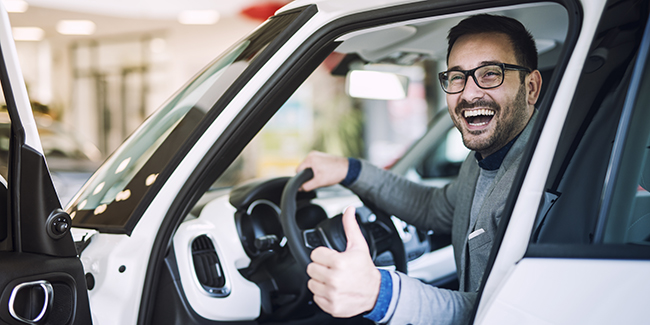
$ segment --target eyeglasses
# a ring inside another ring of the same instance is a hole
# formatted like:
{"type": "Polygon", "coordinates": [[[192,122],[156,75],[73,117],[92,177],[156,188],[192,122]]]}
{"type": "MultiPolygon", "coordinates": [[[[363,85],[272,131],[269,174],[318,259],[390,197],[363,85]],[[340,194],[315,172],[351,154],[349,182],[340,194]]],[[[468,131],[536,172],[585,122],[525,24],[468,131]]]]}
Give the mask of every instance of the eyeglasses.
{"type": "Polygon", "coordinates": [[[472,76],[477,86],[483,89],[490,89],[498,87],[502,84],[504,80],[505,70],[511,70],[531,72],[532,71],[528,68],[520,66],[502,63],[497,64],[488,64],[469,70],[452,70],[440,72],[438,76],[442,87],[445,92],[449,94],[456,94],[462,92],[465,88],[469,76],[472,76]]]}

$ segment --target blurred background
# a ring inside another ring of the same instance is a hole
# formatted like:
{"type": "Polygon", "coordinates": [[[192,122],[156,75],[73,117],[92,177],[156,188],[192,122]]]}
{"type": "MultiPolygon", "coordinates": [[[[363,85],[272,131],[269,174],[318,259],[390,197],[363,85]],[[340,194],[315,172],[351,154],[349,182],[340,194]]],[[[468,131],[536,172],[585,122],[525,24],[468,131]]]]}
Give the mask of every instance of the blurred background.
{"type": "MultiPolygon", "coordinates": [[[[9,13],[21,65],[48,161],[61,200],[64,205],[102,161],[116,149],[144,120],[205,66],[231,45],[251,31],[289,1],[244,0],[230,1],[204,0],[119,0],[107,1],[85,0],[1,0],[9,13]]],[[[314,149],[342,155],[364,158],[382,167],[389,166],[402,155],[411,143],[426,131],[428,122],[439,110],[444,109],[444,98],[435,80],[430,79],[442,67],[424,64],[399,72],[410,77],[408,97],[400,100],[353,99],[345,94],[345,77],[331,78],[331,71],[341,58],[334,52],[297,91],[236,162],[238,173],[227,182],[234,183],[251,178],[293,174],[296,166],[309,151],[314,149]]],[[[8,119],[5,112],[0,118],[0,150],[8,150],[8,119]]],[[[6,177],[6,163],[0,163],[0,174],[6,177]]]]}

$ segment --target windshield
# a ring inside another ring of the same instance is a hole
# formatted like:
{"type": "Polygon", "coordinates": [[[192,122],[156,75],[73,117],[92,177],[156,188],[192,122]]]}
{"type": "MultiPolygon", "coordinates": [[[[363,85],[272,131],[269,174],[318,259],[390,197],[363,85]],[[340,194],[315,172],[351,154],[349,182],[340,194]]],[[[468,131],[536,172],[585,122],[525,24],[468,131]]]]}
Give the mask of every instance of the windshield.
{"type": "Polygon", "coordinates": [[[185,142],[199,123],[232,84],[258,56],[295,18],[299,12],[272,18],[213,62],[142,124],[126,142],[112,154],[71,202],[67,209],[73,219],[73,225],[77,227],[99,228],[109,232],[125,232],[125,228],[133,227],[138,220],[130,220],[131,215],[139,203],[157,179],[159,174],[185,142]]]}

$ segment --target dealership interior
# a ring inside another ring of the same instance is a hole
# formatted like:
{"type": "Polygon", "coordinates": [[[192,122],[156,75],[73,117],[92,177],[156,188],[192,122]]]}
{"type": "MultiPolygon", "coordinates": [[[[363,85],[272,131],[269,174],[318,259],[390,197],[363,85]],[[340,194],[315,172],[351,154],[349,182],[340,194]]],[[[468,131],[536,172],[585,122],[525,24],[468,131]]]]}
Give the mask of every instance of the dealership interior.
{"type": "MultiPolygon", "coordinates": [[[[58,192],[64,205],[99,165],[151,114],[164,104],[179,89],[228,48],[253,30],[289,1],[260,0],[228,1],[195,0],[187,1],[122,0],[106,2],[79,0],[1,0],[9,14],[21,66],[48,162],[58,192]]],[[[363,158],[383,167],[391,166],[427,129],[428,124],[439,111],[445,110],[444,97],[434,76],[445,67],[438,63],[422,63],[405,67],[398,72],[408,77],[408,93],[398,100],[359,99],[346,94],[346,75],[332,78],[333,71],[344,56],[334,52],[293,95],[235,162],[238,172],[226,183],[235,184],[247,179],[293,174],[297,165],[311,149],[343,155],[363,158]]],[[[9,128],[0,133],[0,150],[7,153],[9,128]]],[[[467,152],[448,152],[449,159],[461,161],[467,152]]],[[[6,113],[0,123],[8,124],[6,113]]],[[[5,167],[0,169],[0,174],[7,175],[5,167]]],[[[460,137],[449,137],[457,143],[460,137]]],[[[465,148],[459,145],[448,148],[465,148]]]]}

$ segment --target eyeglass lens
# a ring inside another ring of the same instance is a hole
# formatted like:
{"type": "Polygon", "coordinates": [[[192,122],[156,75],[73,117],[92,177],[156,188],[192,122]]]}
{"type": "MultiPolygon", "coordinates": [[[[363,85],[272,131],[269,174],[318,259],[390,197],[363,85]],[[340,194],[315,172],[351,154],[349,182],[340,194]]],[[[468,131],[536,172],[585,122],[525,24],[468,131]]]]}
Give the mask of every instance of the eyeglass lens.
{"type": "MultiPolygon", "coordinates": [[[[502,67],[498,65],[487,65],[475,69],[473,75],[475,80],[480,88],[491,88],[498,87],[502,82],[504,73],[502,67]]],[[[446,79],[443,74],[442,83],[443,87],[449,92],[453,93],[456,92],[461,92],[465,88],[467,75],[465,71],[446,71],[446,79]]],[[[469,70],[467,74],[469,74],[473,71],[469,70]]]]}

